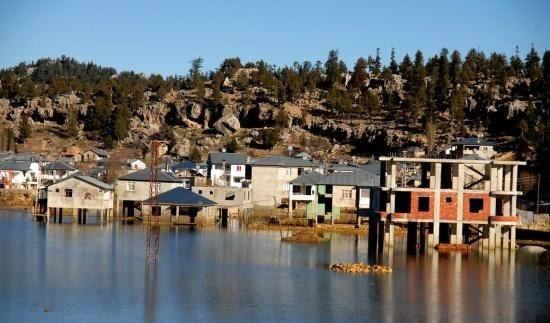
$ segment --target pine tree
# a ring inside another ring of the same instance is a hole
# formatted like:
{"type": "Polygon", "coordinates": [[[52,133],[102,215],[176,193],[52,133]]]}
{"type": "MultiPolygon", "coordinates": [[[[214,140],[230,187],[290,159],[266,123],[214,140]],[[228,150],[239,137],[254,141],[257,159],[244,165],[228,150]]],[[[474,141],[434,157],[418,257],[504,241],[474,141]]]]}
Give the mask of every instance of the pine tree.
{"type": "Polygon", "coordinates": [[[203,77],[202,78],[201,71],[202,65],[204,61],[201,57],[199,57],[191,61],[192,66],[189,72],[191,81],[192,81],[193,87],[195,88],[197,96],[202,99],[205,95],[205,89],[203,77]]]}
{"type": "Polygon", "coordinates": [[[412,77],[410,81],[410,90],[415,93],[416,93],[421,86],[425,86],[425,82],[426,72],[424,64],[424,60],[422,52],[419,49],[415,54],[415,60],[413,69],[413,73],[412,77]]]}
{"type": "Polygon", "coordinates": [[[447,106],[448,90],[450,88],[449,71],[448,51],[445,47],[441,51],[439,58],[438,65],[437,81],[435,85],[435,97],[438,108],[442,110],[447,106]]]}
{"type": "Polygon", "coordinates": [[[413,65],[411,60],[408,54],[405,54],[401,63],[399,67],[399,70],[403,79],[407,80],[405,87],[408,90],[410,90],[410,82],[412,81],[413,75],[413,65]]]}
{"type": "Polygon", "coordinates": [[[380,48],[377,48],[376,51],[376,56],[374,60],[373,67],[373,71],[372,71],[374,75],[377,75],[381,73],[382,66],[380,54],[380,48]]]}
{"type": "Polygon", "coordinates": [[[69,137],[77,139],[79,135],[79,131],[78,118],[77,110],[73,107],[70,107],[68,113],[66,121],[66,132],[69,137]]]}
{"type": "Polygon", "coordinates": [[[517,45],[515,48],[515,55],[510,58],[510,65],[513,71],[513,72],[516,77],[520,77],[524,75],[524,66],[522,61],[519,55],[519,48],[517,45]]]}
{"type": "Polygon", "coordinates": [[[368,78],[368,74],[366,70],[368,64],[367,60],[360,56],[359,60],[358,58],[354,67],[354,71],[350,82],[352,88],[361,88],[361,87],[367,79],[368,78]]]}
{"type": "Polygon", "coordinates": [[[449,68],[449,73],[450,81],[453,87],[456,87],[459,82],[461,71],[462,64],[461,55],[459,51],[455,49],[451,55],[451,60],[449,68]]]}
{"type": "Polygon", "coordinates": [[[390,61],[389,68],[393,74],[398,74],[398,66],[395,55],[395,50],[393,47],[391,51],[391,56],[390,61]]]}
{"type": "Polygon", "coordinates": [[[202,161],[202,155],[200,151],[197,147],[194,147],[191,151],[189,155],[189,159],[194,162],[198,162],[197,163],[202,161]]]}
{"type": "Polygon", "coordinates": [[[325,63],[326,84],[326,88],[329,90],[333,88],[338,80],[340,76],[339,64],[338,51],[336,50],[330,50],[327,61],[325,63]]]}
{"type": "Polygon", "coordinates": [[[237,152],[239,149],[240,148],[238,143],[236,139],[234,137],[226,143],[226,148],[227,152],[232,153],[237,152]]]}
{"type": "Polygon", "coordinates": [[[113,130],[112,136],[114,140],[120,140],[124,139],[127,135],[130,129],[130,122],[131,112],[126,104],[119,104],[113,112],[113,117],[114,121],[113,130]]]}
{"type": "Polygon", "coordinates": [[[530,51],[526,58],[525,68],[526,70],[526,76],[532,81],[538,80],[542,76],[542,72],[540,68],[540,57],[539,57],[537,52],[534,47],[535,46],[532,46],[530,51]]]}
{"type": "Polygon", "coordinates": [[[27,138],[29,138],[32,132],[31,124],[30,124],[29,120],[29,116],[25,114],[21,114],[21,119],[19,125],[19,140],[20,142],[24,142],[27,138]]]}

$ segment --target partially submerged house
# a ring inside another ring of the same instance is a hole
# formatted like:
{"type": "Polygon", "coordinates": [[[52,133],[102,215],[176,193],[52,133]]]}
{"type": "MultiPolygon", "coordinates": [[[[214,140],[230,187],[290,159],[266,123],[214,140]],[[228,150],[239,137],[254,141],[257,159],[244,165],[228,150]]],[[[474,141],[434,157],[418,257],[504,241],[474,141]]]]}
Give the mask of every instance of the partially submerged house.
{"type": "Polygon", "coordinates": [[[379,176],[368,172],[358,167],[349,166],[347,167],[337,167],[337,169],[326,175],[315,172],[303,175],[289,182],[291,186],[289,193],[289,212],[291,213],[296,209],[300,210],[305,213],[307,218],[316,222],[324,222],[327,218],[332,222],[340,219],[342,213],[346,213],[349,216],[355,217],[360,215],[359,209],[370,209],[370,190],[367,185],[377,185],[379,182],[379,176]]]}
{"type": "MultiPolygon", "coordinates": [[[[141,203],[150,197],[151,185],[151,168],[147,168],[119,177],[117,180],[115,189],[117,197],[117,203],[116,208],[118,216],[127,217],[132,217],[136,215],[136,211],[141,215],[141,203]]],[[[158,185],[157,192],[161,193],[166,192],[174,188],[183,186],[182,180],[170,172],[160,171],[157,171],[157,179],[158,185]]]]}
{"type": "Polygon", "coordinates": [[[215,202],[216,204],[215,208],[218,215],[224,222],[230,216],[247,215],[253,207],[252,198],[253,189],[249,187],[240,188],[224,186],[194,186],[190,189],[196,193],[215,202]]]}
{"type": "Polygon", "coordinates": [[[387,243],[393,246],[394,225],[398,223],[407,224],[411,235],[409,240],[416,244],[417,228],[420,227],[421,234],[428,230],[427,245],[436,245],[440,243],[471,243],[481,240],[482,245],[491,249],[496,247],[511,248],[515,247],[515,230],[521,219],[517,215],[517,197],[523,193],[517,190],[518,167],[527,163],[518,161],[507,161],[472,159],[443,159],[392,157],[379,157],[382,164],[382,174],[380,187],[371,187],[379,206],[378,211],[372,218],[372,222],[381,223],[383,230],[373,228],[372,232],[384,232],[387,243]],[[416,176],[400,171],[405,165],[416,172],[416,176]],[[419,177],[420,181],[406,179],[419,177]]]}
{"type": "Polygon", "coordinates": [[[199,224],[203,225],[216,223],[217,215],[213,207],[217,204],[215,202],[191,191],[182,187],[177,187],[162,193],[156,196],[143,201],[143,206],[145,209],[145,214],[150,214],[143,219],[149,221],[157,221],[161,223],[182,224],[199,224]],[[151,217],[158,217],[156,220],[151,217]]]}
{"type": "Polygon", "coordinates": [[[278,155],[273,155],[262,159],[257,159],[250,162],[251,170],[251,176],[253,191],[252,201],[254,205],[263,206],[277,206],[284,202],[288,202],[288,193],[290,189],[290,181],[304,174],[316,171],[320,173],[324,173],[324,169],[320,163],[302,159],[278,155]]]}
{"type": "Polygon", "coordinates": [[[61,224],[63,216],[78,216],[78,222],[85,221],[87,215],[97,215],[100,219],[107,218],[113,215],[113,187],[107,184],[88,176],[78,174],[65,178],[47,187],[47,214],[54,217],[54,222],[58,220],[61,224]]]}

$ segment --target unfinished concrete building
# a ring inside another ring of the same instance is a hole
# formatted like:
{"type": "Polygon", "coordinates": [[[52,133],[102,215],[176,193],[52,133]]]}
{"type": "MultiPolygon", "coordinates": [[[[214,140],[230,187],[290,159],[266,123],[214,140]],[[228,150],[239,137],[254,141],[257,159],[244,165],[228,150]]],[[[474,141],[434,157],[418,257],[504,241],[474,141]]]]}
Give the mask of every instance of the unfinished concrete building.
{"type": "Polygon", "coordinates": [[[461,244],[472,244],[476,243],[485,248],[493,249],[497,247],[508,248],[515,247],[515,232],[521,218],[517,216],[517,196],[523,194],[517,190],[518,167],[527,163],[515,161],[444,159],[393,157],[379,157],[382,163],[380,187],[373,188],[372,193],[378,210],[370,221],[371,241],[392,246],[394,242],[394,226],[399,223],[408,225],[408,245],[421,245],[434,246],[440,243],[461,244]]]}

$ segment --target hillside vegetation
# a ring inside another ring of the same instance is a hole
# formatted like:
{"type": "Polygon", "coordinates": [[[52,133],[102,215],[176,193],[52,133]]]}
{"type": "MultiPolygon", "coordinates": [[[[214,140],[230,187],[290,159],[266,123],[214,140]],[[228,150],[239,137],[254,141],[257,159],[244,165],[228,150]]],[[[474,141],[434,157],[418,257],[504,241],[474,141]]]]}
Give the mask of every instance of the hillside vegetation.
{"type": "Polygon", "coordinates": [[[353,67],[346,66],[335,49],[330,51],[325,62],[295,62],[292,66],[276,67],[263,61],[244,63],[238,58],[226,58],[215,71],[203,71],[201,57],[193,60],[188,74],[165,77],[158,75],[145,75],[82,62],[63,56],[57,59],[41,59],[0,71],[0,149],[10,149],[31,137],[37,128],[55,129],[49,132],[70,142],[91,140],[106,148],[121,146],[143,149],[143,142],[155,138],[167,140],[173,155],[200,157],[201,152],[224,146],[231,150],[252,149],[259,155],[266,149],[285,150],[288,144],[324,158],[334,158],[387,153],[400,150],[411,144],[419,145],[429,152],[435,152],[457,138],[480,135],[498,142],[516,154],[515,158],[533,160],[542,166],[549,161],[550,133],[549,113],[550,97],[550,51],[545,51],[542,57],[532,48],[524,58],[518,52],[510,58],[498,53],[485,54],[472,48],[464,57],[460,52],[444,49],[436,56],[425,58],[421,50],[397,63],[393,49],[389,65],[382,66],[379,50],[374,56],[359,57],[353,67]]]}

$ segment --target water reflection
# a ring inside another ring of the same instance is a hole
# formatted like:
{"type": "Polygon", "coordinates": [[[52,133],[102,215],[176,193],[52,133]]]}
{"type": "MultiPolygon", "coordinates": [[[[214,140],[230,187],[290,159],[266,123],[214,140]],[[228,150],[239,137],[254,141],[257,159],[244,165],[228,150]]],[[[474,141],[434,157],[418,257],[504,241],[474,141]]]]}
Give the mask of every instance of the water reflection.
{"type": "Polygon", "coordinates": [[[423,254],[407,255],[405,237],[397,237],[395,248],[385,248],[381,254],[369,256],[367,237],[326,233],[327,243],[316,245],[280,243],[281,232],[247,231],[230,221],[227,228],[163,227],[160,232],[160,249],[158,267],[149,267],[145,255],[147,227],[138,225],[104,224],[100,225],[54,224],[33,223],[27,215],[11,216],[0,213],[0,321],[197,321],[229,320],[234,321],[427,321],[514,321],[547,318],[550,287],[548,253],[538,254],[518,250],[475,251],[467,254],[443,253],[428,248],[423,254]],[[325,268],[331,263],[358,261],[384,264],[393,267],[394,273],[356,276],[330,272],[325,268]],[[48,307],[52,309],[47,313],[43,310],[48,307]]]}

